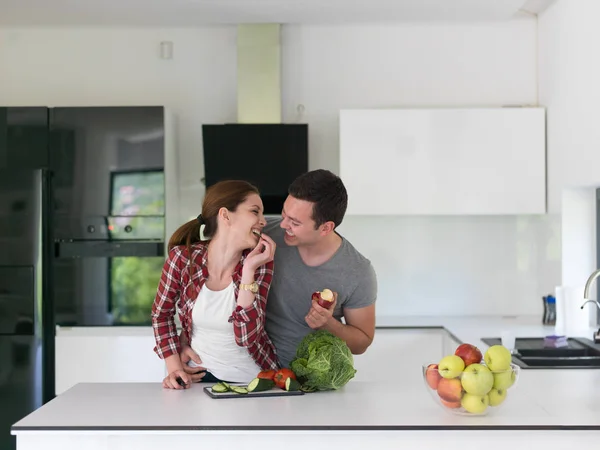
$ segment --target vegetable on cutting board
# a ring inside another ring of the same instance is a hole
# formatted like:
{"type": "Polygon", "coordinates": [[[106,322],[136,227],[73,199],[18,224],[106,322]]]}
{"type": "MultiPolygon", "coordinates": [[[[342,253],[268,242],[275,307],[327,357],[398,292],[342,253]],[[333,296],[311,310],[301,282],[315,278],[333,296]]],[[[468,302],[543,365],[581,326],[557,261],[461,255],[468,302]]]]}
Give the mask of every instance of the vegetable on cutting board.
{"type": "Polygon", "coordinates": [[[270,369],[272,370],[262,370],[257,376],[257,378],[272,380],[274,379],[276,372],[277,371],[270,369]]]}
{"type": "Polygon", "coordinates": [[[281,389],[285,389],[285,384],[287,380],[287,379],[292,378],[296,381],[296,376],[295,374],[291,369],[287,368],[283,368],[276,372],[274,379],[275,385],[281,389]]]}
{"type": "Polygon", "coordinates": [[[301,385],[300,384],[296,379],[290,377],[286,379],[285,386],[285,390],[288,391],[297,391],[301,389],[301,385]]]}
{"type": "Polygon", "coordinates": [[[247,388],[249,392],[259,392],[271,390],[275,386],[275,382],[271,379],[259,378],[258,376],[249,383],[247,388]]]}

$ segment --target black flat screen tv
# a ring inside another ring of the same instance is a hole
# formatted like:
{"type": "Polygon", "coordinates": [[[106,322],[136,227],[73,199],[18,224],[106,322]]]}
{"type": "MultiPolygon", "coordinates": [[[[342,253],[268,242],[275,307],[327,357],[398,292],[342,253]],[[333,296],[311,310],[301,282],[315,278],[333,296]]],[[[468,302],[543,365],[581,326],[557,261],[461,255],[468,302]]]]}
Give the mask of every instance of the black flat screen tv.
{"type": "Polygon", "coordinates": [[[287,194],[288,186],[298,176],[308,171],[308,124],[222,124],[218,125],[206,124],[203,127],[203,152],[205,172],[205,183],[207,188],[222,180],[241,179],[255,184],[260,190],[266,214],[272,215],[280,213],[287,194]]]}

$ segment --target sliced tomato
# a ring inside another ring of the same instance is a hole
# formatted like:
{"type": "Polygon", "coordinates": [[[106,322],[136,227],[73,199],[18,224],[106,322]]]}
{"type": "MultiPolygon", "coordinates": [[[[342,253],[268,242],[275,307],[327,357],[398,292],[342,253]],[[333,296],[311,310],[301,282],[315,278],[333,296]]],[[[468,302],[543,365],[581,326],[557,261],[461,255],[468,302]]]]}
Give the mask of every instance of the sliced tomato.
{"type": "Polygon", "coordinates": [[[276,372],[274,379],[276,386],[280,388],[281,389],[285,389],[286,380],[289,378],[296,380],[296,376],[292,370],[288,368],[283,368],[276,372]]]}
{"type": "Polygon", "coordinates": [[[276,372],[275,370],[262,370],[257,376],[257,378],[264,379],[274,380],[274,379],[276,372]]]}

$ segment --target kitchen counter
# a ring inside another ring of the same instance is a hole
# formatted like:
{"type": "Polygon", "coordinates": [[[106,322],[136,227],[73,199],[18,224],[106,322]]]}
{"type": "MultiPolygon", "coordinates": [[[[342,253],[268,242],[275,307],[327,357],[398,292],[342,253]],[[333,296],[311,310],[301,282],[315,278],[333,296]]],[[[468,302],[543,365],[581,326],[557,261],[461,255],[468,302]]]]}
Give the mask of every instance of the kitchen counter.
{"type": "Polygon", "coordinates": [[[216,445],[227,448],[243,435],[245,448],[256,448],[285,443],[285,449],[296,448],[342,446],[345,439],[349,448],[377,443],[378,448],[397,448],[401,444],[417,442],[420,448],[464,448],[463,438],[458,439],[456,433],[466,433],[492,440],[485,448],[493,449],[520,442],[524,435],[536,439],[536,445],[543,443],[547,449],[600,442],[600,370],[522,370],[517,385],[512,388],[504,405],[486,416],[476,417],[454,416],[435,404],[426,391],[419,365],[437,361],[447,348],[454,348],[459,341],[477,344],[484,352],[487,347],[480,339],[484,337],[499,337],[502,330],[511,329],[517,337],[534,336],[541,337],[553,333],[553,328],[537,324],[539,318],[428,318],[378,319],[378,328],[373,345],[364,355],[354,357],[358,376],[339,391],[314,393],[292,397],[228,399],[214,400],[203,392],[204,383],[194,384],[190,390],[175,391],[162,389],[161,383],[91,383],[78,384],[14,425],[13,430],[24,450],[50,444],[62,449],[74,448],[67,445],[100,445],[94,448],[143,446],[146,450],[167,445],[189,445],[203,438],[203,445],[216,445]],[[441,327],[454,336],[449,345],[441,342],[448,337],[441,327]],[[291,439],[289,434],[303,434],[301,439],[291,439]],[[78,439],[67,442],[65,433],[78,439]]]}

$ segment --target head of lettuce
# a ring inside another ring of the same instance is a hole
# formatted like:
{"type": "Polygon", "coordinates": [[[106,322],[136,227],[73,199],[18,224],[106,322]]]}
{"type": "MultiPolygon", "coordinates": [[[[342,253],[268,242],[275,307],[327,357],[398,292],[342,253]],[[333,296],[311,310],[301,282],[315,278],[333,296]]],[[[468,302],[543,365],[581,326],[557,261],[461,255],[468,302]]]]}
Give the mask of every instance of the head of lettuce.
{"type": "Polygon", "coordinates": [[[336,390],[341,388],[355,376],[356,370],[353,365],[353,356],[346,342],[325,330],[319,330],[306,335],[298,346],[295,357],[291,362],[290,367],[302,385],[302,389],[306,391],[327,390],[336,390]]]}

